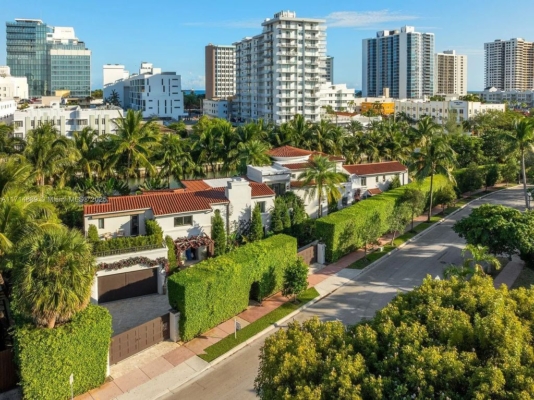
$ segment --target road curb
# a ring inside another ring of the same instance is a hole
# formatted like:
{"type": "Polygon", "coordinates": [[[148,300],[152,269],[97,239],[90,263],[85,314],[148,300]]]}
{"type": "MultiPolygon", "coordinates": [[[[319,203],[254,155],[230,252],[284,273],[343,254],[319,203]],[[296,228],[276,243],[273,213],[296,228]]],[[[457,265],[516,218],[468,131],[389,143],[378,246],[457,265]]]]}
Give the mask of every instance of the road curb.
{"type": "MultiPolygon", "coordinates": [[[[333,290],[318,296],[301,307],[286,316],[240,344],[212,361],[204,368],[193,375],[188,379],[168,390],[171,392],[179,388],[192,381],[205,372],[230,357],[257,340],[262,336],[280,327],[280,325],[293,318],[298,314],[310,307],[319,301],[330,295],[353,280],[354,279],[348,279],[337,286],[333,290]]],[[[397,247],[379,259],[373,262],[361,270],[360,276],[371,270],[393,254],[397,252],[408,244],[414,241],[430,231],[436,226],[442,223],[449,218],[462,210],[473,202],[484,198],[507,189],[501,190],[489,193],[472,200],[450,214],[441,219],[434,224],[397,247]]],[[[163,397],[163,395],[154,398],[157,399],[163,397]]]]}

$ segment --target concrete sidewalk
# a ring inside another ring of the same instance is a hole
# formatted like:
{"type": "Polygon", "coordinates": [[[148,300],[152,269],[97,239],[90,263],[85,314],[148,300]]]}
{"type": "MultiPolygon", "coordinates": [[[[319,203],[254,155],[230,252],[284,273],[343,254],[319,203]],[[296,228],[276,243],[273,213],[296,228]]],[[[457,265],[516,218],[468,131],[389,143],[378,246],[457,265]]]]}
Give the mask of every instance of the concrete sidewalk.
{"type": "MultiPolygon", "coordinates": [[[[112,369],[111,381],[77,398],[87,400],[132,399],[146,399],[157,398],[169,393],[236,352],[270,330],[277,329],[274,325],[261,332],[217,359],[209,363],[197,356],[205,353],[205,349],[226,337],[234,333],[234,319],[232,318],[189,342],[180,344],[168,343],[170,351],[160,354],[153,349],[154,358],[147,360],[140,354],[124,373],[114,374],[112,369]]],[[[317,298],[283,319],[284,321],[351,281],[364,270],[346,269],[350,265],[363,258],[365,254],[363,250],[358,250],[308,276],[309,287],[315,287],[319,294],[317,298]]],[[[278,293],[257,306],[252,306],[236,316],[242,327],[244,327],[269,313],[290,300],[278,293]]],[[[391,235],[384,235],[379,241],[382,245],[387,244],[391,241],[391,235]]],[[[415,219],[414,227],[426,221],[426,214],[415,219]]],[[[442,210],[437,207],[432,210],[432,215],[438,215],[442,210]]],[[[410,224],[405,231],[412,229],[410,224]]],[[[128,359],[122,363],[128,363],[128,359]]],[[[148,348],[147,353],[152,350],[148,348]]]]}
{"type": "Polygon", "coordinates": [[[511,289],[514,283],[520,274],[524,266],[524,262],[516,255],[514,255],[511,260],[503,269],[497,276],[494,280],[494,287],[497,288],[504,284],[510,289],[511,289]]]}

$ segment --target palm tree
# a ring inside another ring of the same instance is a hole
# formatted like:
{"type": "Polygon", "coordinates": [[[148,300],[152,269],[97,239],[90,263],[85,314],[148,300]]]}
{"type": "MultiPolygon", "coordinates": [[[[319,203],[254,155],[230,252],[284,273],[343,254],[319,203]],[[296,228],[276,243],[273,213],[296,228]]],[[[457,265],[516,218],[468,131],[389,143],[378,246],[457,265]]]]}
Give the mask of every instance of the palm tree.
{"type": "Polygon", "coordinates": [[[306,147],[311,150],[315,150],[321,152],[325,151],[325,143],[327,138],[331,136],[331,132],[334,126],[329,120],[322,120],[318,123],[313,125],[309,132],[310,136],[306,147]]]}
{"type": "Polygon", "coordinates": [[[63,173],[77,161],[78,157],[78,152],[74,147],[72,141],[65,137],[60,135],[56,129],[51,125],[47,123],[29,132],[27,136],[27,145],[23,153],[25,157],[33,166],[37,185],[42,186],[49,181],[56,175],[63,173]]]}
{"type": "Polygon", "coordinates": [[[339,185],[346,181],[346,177],[343,173],[336,172],[336,164],[332,162],[325,156],[318,155],[309,159],[309,165],[304,172],[299,175],[298,179],[304,187],[308,187],[306,196],[314,199],[317,195],[319,205],[318,216],[322,217],[322,200],[327,197],[328,203],[336,202],[341,197],[341,193],[339,189],[339,185]]]}
{"type": "Polygon", "coordinates": [[[32,166],[26,162],[26,160],[21,155],[13,155],[4,159],[0,159],[0,196],[8,190],[18,188],[28,187],[32,176],[32,166]]]}
{"type": "Polygon", "coordinates": [[[430,222],[433,202],[433,181],[434,175],[439,174],[446,176],[449,181],[454,182],[454,178],[452,175],[452,169],[455,164],[455,154],[443,135],[443,133],[430,137],[424,141],[424,145],[417,151],[413,152],[413,160],[409,167],[414,172],[417,180],[421,181],[430,176],[430,201],[427,221],[430,222]]]}
{"type": "Polygon", "coordinates": [[[171,177],[178,181],[182,179],[187,175],[193,172],[196,168],[196,164],[194,163],[189,150],[189,142],[183,139],[178,134],[170,134],[168,135],[164,135],[161,142],[160,152],[157,157],[160,161],[161,169],[160,174],[165,177],[169,188],[170,186],[171,177]]]}
{"type": "Polygon", "coordinates": [[[151,120],[145,123],[143,120],[142,111],[138,111],[128,110],[126,116],[118,119],[114,121],[117,129],[115,134],[107,135],[107,139],[112,143],[113,153],[113,163],[117,164],[122,157],[126,158],[126,177],[134,176],[140,167],[144,167],[151,175],[155,172],[154,166],[149,159],[152,151],[158,144],[160,140],[160,135],[155,122],[151,120]]]}
{"type": "Polygon", "coordinates": [[[410,140],[414,147],[421,145],[423,145],[425,141],[431,138],[442,131],[441,126],[436,123],[430,116],[423,116],[417,123],[415,127],[411,127],[408,133],[410,140]]]}
{"type": "Polygon", "coordinates": [[[525,163],[525,155],[526,151],[534,147],[534,122],[523,117],[514,121],[513,126],[513,132],[507,138],[520,149],[521,165],[521,169],[523,184],[525,202],[526,208],[530,210],[530,206],[528,198],[525,163]]]}
{"type": "Polygon", "coordinates": [[[76,313],[84,309],[89,303],[92,283],[96,272],[95,260],[91,252],[91,245],[79,231],[73,230],[61,226],[52,230],[44,231],[29,237],[21,243],[14,256],[14,293],[21,311],[27,316],[32,318],[37,326],[43,326],[51,329],[58,323],[68,322],[76,313]]]}
{"type": "Polygon", "coordinates": [[[208,164],[211,166],[211,170],[215,173],[216,169],[216,165],[219,159],[221,153],[220,149],[222,145],[220,136],[218,136],[217,128],[212,124],[205,129],[199,130],[199,134],[195,133],[192,138],[193,142],[193,151],[198,164],[208,164]]]}
{"type": "Polygon", "coordinates": [[[74,144],[79,154],[79,158],[77,162],[77,169],[81,171],[84,178],[91,178],[93,175],[93,171],[98,164],[98,160],[102,158],[102,148],[98,145],[99,140],[98,131],[86,126],[81,132],[74,132],[73,137],[74,144]]]}
{"type": "Polygon", "coordinates": [[[275,143],[272,143],[276,146],[290,145],[299,147],[302,143],[303,139],[311,136],[311,132],[312,126],[309,122],[305,120],[304,115],[296,114],[292,120],[281,125],[275,134],[275,143]]]}
{"type": "Polygon", "coordinates": [[[240,173],[246,174],[247,170],[247,165],[259,166],[268,165],[271,161],[269,156],[266,152],[269,150],[269,146],[266,142],[259,140],[254,139],[247,142],[239,143],[238,146],[240,165],[240,173]]]}
{"type": "Polygon", "coordinates": [[[494,256],[488,253],[488,248],[484,246],[468,244],[462,251],[462,255],[464,258],[464,267],[469,267],[473,269],[477,272],[483,272],[492,273],[494,269],[497,270],[501,267],[500,261],[494,256]],[[471,253],[471,257],[466,257],[467,252],[471,253]],[[484,266],[480,263],[484,263],[487,267],[485,272],[484,266]]]}
{"type": "Polygon", "coordinates": [[[25,144],[24,140],[17,138],[13,137],[13,126],[0,123],[0,154],[10,154],[17,153],[23,150],[25,144]]]}

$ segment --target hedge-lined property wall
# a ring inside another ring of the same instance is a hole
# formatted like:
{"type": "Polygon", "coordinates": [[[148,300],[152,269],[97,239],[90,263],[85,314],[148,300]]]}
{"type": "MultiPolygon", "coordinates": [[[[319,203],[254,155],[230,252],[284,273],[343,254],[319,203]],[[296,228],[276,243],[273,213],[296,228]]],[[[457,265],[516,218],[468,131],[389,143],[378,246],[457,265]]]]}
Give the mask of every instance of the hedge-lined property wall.
{"type": "Polygon", "coordinates": [[[69,382],[69,378],[72,372],[74,379],[73,387],[75,396],[86,392],[101,385],[105,381],[108,362],[108,354],[112,331],[112,320],[108,310],[100,306],[91,305],[77,314],[70,322],[52,329],[36,328],[30,325],[16,328],[14,336],[16,361],[20,369],[20,383],[24,399],[54,400],[71,398],[71,390],[69,382]]]}
{"type": "Polygon", "coordinates": [[[246,309],[249,303],[249,296],[252,288],[258,298],[262,299],[282,288],[285,268],[296,261],[297,243],[295,238],[282,234],[273,236],[267,239],[247,244],[227,254],[200,262],[193,267],[172,275],[168,281],[168,293],[170,305],[180,311],[180,334],[182,340],[189,340],[246,309]]]}
{"type": "MultiPolygon", "coordinates": [[[[326,244],[326,260],[332,262],[337,260],[343,256],[362,247],[364,243],[359,234],[366,223],[366,218],[369,218],[377,212],[380,217],[381,223],[380,236],[389,230],[388,219],[392,212],[398,199],[401,197],[407,188],[419,188],[428,198],[430,187],[430,179],[427,179],[421,183],[414,182],[359,202],[351,206],[322,218],[316,220],[316,236],[326,244]]],[[[434,193],[440,188],[449,184],[444,176],[434,176],[434,193]]]]}

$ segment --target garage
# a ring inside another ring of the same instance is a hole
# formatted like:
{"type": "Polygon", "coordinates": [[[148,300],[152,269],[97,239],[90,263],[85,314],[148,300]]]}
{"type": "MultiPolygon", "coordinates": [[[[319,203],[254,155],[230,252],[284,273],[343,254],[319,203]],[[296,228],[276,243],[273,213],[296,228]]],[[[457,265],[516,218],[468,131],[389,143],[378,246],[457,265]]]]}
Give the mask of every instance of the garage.
{"type": "Polygon", "coordinates": [[[149,268],[131,272],[121,273],[98,277],[98,302],[101,303],[125,299],[128,298],[153,294],[157,293],[157,268],[149,268]]]}

